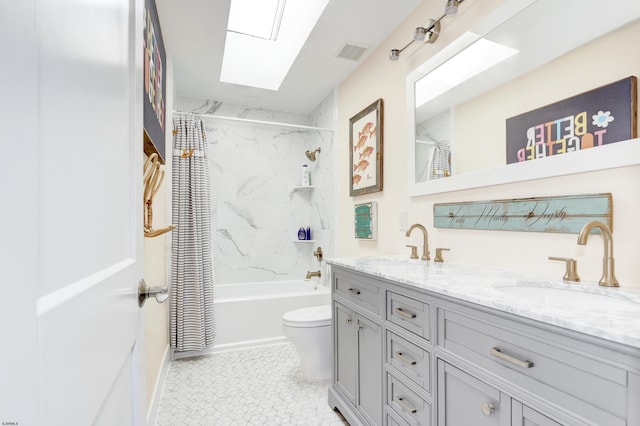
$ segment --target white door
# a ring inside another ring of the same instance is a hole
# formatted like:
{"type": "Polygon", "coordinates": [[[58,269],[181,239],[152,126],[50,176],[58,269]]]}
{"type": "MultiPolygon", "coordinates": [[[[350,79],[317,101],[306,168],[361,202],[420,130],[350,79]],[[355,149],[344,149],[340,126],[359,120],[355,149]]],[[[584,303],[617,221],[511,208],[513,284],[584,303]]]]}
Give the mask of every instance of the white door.
{"type": "Polygon", "coordinates": [[[142,74],[141,70],[142,4],[140,0],[0,0],[0,140],[2,144],[0,218],[4,228],[1,234],[0,353],[0,424],[39,425],[142,424],[144,408],[139,349],[136,345],[141,314],[137,301],[137,285],[142,275],[142,74]]]}

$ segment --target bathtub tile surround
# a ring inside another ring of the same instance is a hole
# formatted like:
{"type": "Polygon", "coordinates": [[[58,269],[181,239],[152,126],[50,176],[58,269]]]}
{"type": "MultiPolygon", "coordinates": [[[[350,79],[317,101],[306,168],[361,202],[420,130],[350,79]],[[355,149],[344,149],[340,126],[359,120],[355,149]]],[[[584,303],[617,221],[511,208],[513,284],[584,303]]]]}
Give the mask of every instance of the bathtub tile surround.
{"type": "MultiPolygon", "coordinates": [[[[333,132],[214,119],[203,117],[209,142],[209,158],[212,188],[212,218],[214,226],[213,245],[214,266],[217,283],[259,282],[305,278],[307,270],[319,270],[319,264],[311,254],[318,244],[328,253],[332,253],[336,206],[335,187],[335,157],[333,132]],[[294,191],[293,187],[299,185],[303,163],[309,165],[313,191],[294,191]],[[315,243],[294,243],[300,226],[310,226],[315,243]],[[305,150],[314,150],[320,146],[321,152],[315,162],[310,162],[305,155],[305,150]]],[[[333,127],[333,97],[329,96],[317,109],[307,116],[232,105],[214,101],[179,97],[178,110],[238,118],[311,126],[333,127]]]]}
{"type": "Polygon", "coordinates": [[[330,383],[308,383],[302,379],[298,358],[291,343],[282,344],[221,353],[211,356],[173,361],[169,371],[157,418],[157,426],[201,425],[306,425],[342,426],[348,424],[327,405],[327,393],[330,383]]]}

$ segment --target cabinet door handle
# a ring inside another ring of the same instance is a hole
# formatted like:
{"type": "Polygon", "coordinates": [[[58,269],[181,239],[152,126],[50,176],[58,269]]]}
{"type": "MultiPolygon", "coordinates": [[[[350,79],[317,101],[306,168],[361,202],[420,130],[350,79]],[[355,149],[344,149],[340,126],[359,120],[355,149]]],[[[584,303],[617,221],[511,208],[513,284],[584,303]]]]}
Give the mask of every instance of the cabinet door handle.
{"type": "Polygon", "coordinates": [[[347,317],[346,322],[346,323],[350,323],[352,322],[352,318],[351,317],[347,317]]]}
{"type": "Polygon", "coordinates": [[[494,413],[495,409],[493,405],[488,403],[483,403],[481,407],[481,409],[484,415],[488,417],[492,415],[494,413]]]}
{"type": "Polygon", "coordinates": [[[409,358],[404,354],[401,352],[395,352],[395,357],[403,363],[410,366],[416,365],[416,361],[409,358]]]}
{"type": "Polygon", "coordinates": [[[404,401],[404,397],[396,397],[395,399],[397,404],[402,408],[402,410],[406,412],[411,414],[415,414],[418,410],[405,402],[404,401]]]}
{"type": "Polygon", "coordinates": [[[526,360],[523,361],[503,353],[502,353],[500,349],[496,347],[490,348],[490,354],[511,363],[523,368],[531,368],[534,366],[533,362],[526,360]]]}
{"type": "Polygon", "coordinates": [[[408,312],[399,307],[398,307],[394,309],[394,310],[397,314],[403,317],[408,319],[412,319],[416,318],[416,314],[408,312]]]}
{"type": "Polygon", "coordinates": [[[352,293],[352,294],[359,295],[361,293],[360,290],[352,288],[348,288],[348,291],[352,293]]]}

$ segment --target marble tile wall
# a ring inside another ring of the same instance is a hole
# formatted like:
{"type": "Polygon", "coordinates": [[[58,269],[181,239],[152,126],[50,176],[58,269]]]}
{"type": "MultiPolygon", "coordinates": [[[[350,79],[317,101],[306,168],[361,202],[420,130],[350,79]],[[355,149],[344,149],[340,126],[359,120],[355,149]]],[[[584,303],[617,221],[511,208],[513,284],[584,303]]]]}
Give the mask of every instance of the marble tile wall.
{"type": "MultiPolygon", "coordinates": [[[[336,205],[335,186],[335,154],[333,132],[233,121],[203,117],[207,133],[212,194],[213,250],[216,283],[225,283],[303,279],[308,270],[318,270],[321,266],[311,252],[318,246],[322,246],[326,254],[332,253],[336,205]],[[303,164],[309,164],[313,190],[293,190],[300,184],[303,164]],[[310,226],[315,243],[297,243],[297,231],[300,226],[310,226]],[[314,163],[305,156],[305,150],[314,150],[320,146],[321,152],[314,163]]],[[[329,96],[317,109],[307,116],[232,105],[209,100],[178,98],[178,110],[206,114],[309,126],[333,127],[333,97],[329,96]]]]}

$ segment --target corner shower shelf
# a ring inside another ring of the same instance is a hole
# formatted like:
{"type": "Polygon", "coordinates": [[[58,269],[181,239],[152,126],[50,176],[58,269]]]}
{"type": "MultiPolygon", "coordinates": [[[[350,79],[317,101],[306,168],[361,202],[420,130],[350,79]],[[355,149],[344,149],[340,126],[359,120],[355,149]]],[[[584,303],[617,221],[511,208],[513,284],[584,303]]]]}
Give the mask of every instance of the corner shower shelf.
{"type": "Polygon", "coordinates": [[[314,186],[294,186],[293,189],[295,191],[300,191],[311,190],[315,188],[314,186]]]}

